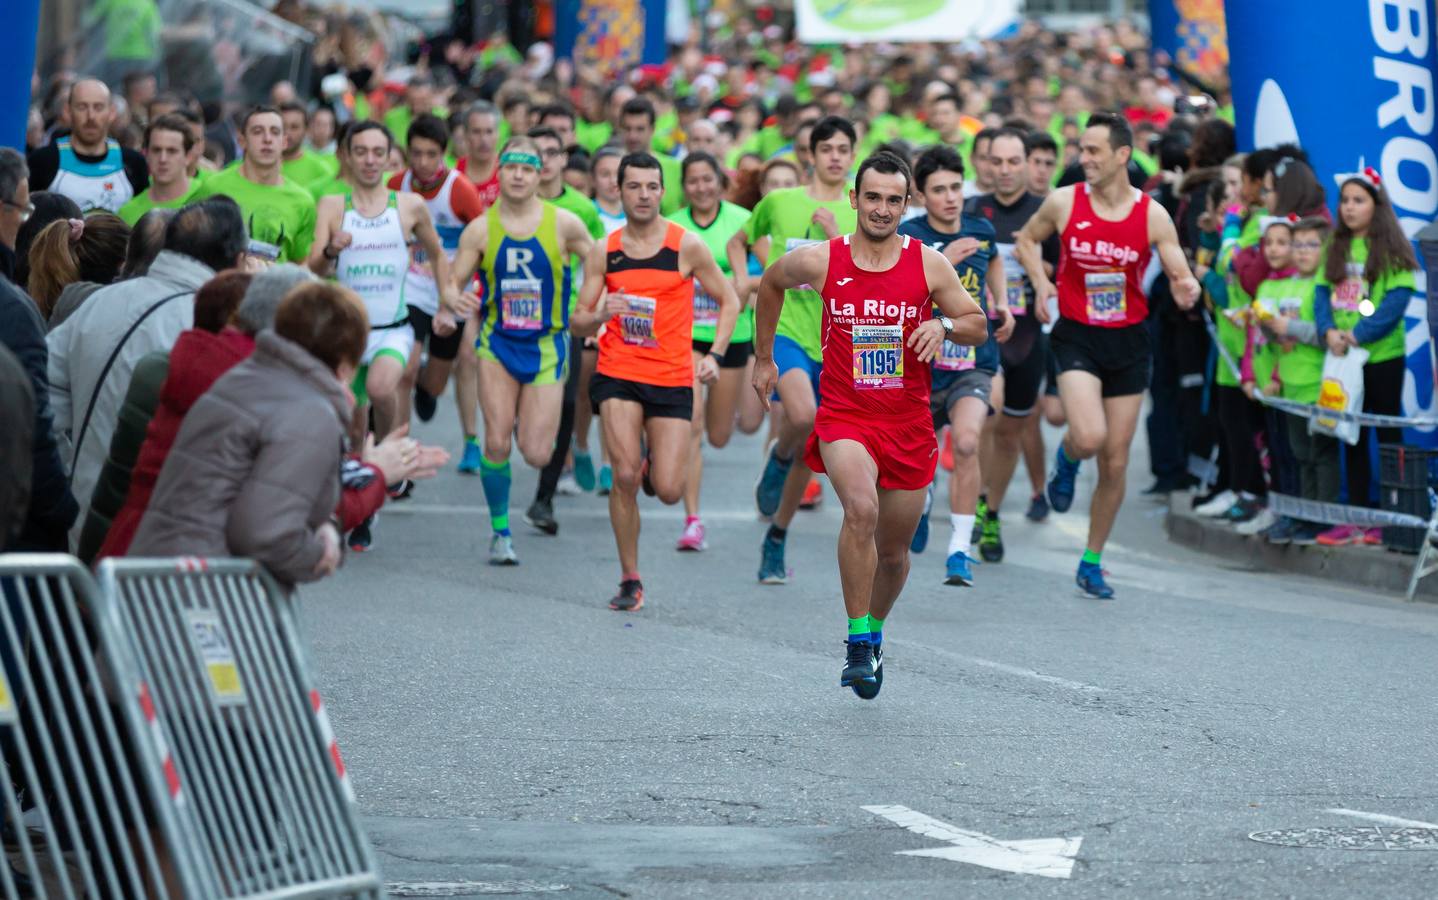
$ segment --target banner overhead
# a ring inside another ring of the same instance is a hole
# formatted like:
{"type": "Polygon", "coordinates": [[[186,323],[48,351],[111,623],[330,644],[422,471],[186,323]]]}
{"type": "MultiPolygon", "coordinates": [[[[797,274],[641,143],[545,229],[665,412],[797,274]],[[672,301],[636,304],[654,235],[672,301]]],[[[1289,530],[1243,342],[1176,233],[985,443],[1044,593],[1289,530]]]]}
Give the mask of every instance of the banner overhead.
{"type": "Polygon", "coordinates": [[[815,44],[893,41],[954,41],[993,35],[1012,23],[1019,15],[1019,0],[991,0],[982,4],[968,0],[818,0],[795,0],[798,38],[804,43],[815,44]]]}

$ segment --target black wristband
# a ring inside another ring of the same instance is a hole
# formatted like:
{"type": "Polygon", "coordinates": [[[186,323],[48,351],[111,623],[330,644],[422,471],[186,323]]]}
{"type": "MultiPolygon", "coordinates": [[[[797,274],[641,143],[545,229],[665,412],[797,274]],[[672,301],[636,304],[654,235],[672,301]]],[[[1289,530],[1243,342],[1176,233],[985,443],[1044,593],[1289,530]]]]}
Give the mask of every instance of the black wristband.
{"type": "Polygon", "coordinates": [[[710,350],[707,355],[713,358],[718,366],[722,367],[725,359],[724,355],[711,350],[710,350]]]}

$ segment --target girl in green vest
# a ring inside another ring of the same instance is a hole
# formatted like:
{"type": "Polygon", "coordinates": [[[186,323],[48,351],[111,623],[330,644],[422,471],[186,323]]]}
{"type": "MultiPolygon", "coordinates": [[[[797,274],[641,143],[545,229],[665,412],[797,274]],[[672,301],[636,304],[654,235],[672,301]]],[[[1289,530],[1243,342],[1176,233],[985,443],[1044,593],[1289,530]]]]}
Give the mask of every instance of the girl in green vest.
{"type": "MultiPolygon", "coordinates": [[[[1405,334],[1403,316],[1415,287],[1414,273],[1418,267],[1413,249],[1404,234],[1377,172],[1371,168],[1341,178],[1339,218],[1316,282],[1314,305],[1318,331],[1330,352],[1342,356],[1352,347],[1361,347],[1371,353],[1364,370],[1364,412],[1399,416],[1405,371],[1405,334]]],[[[1368,448],[1370,428],[1363,428],[1357,446],[1347,453],[1348,503],[1370,507],[1371,475],[1368,448]]],[[[1320,536],[1320,543],[1381,543],[1379,529],[1346,528],[1320,536]]],[[[1377,429],[1380,443],[1402,443],[1401,429],[1377,429]]]]}

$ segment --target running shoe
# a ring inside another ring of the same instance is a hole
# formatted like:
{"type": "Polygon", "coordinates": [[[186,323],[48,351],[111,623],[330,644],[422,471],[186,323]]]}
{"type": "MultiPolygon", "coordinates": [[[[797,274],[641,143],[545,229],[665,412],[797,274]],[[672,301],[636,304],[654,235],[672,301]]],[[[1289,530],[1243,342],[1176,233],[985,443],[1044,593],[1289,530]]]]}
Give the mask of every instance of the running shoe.
{"type": "Polygon", "coordinates": [[[1295,546],[1312,546],[1317,544],[1317,538],[1324,530],[1323,526],[1314,523],[1300,522],[1292,534],[1289,543],[1295,546]]]}
{"type": "Polygon", "coordinates": [[[1264,511],[1264,505],[1256,498],[1241,498],[1222,515],[1218,517],[1219,520],[1233,524],[1240,524],[1248,522],[1264,511]]]}
{"type": "Polygon", "coordinates": [[[609,601],[609,608],[616,611],[629,612],[638,612],[644,605],[644,594],[642,582],[636,579],[621,580],[619,593],[609,601]]]}
{"type": "Polygon", "coordinates": [[[606,496],[611,493],[613,480],[611,467],[605,463],[599,471],[597,481],[597,494],[600,496],[606,496]]]}
{"type": "Polygon", "coordinates": [[[347,543],[350,550],[356,553],[363,553],[368,551],[372,544],[372,526],[375,517],[371,515],[354,528],[348,535],[347,543]]]}
{"type": "Polygon", "coordinates": [[[519,561],[515,552],[511,535],[494,534],[492,538],[489,549],[489,564],[493,566],[503,566],[518,565],[519,561]]]}
{"type": "Polygon", "coordinates": [[[921,554],[926,549],[929,538],[930,526],[930,513],[932,505],[934,488],[931,483],[926,493],[925,505],[914,535],[911,540],[910,548],[912,553],[921,554]]]}
{"type": "Polygon", "coordinates": [[[1050,512],[1050,508],[1047,499],[1042,492],[1033,496],[1029,507],[1025,515],[1029,521],[1037,523],[1046,520],[1050,512]]]}
{"type": "Polygon", "coordinates": [[[687,521],[681,536],[676,545],[677,550],[683,552],[698,552],[706,549],[705,530],[703,523],[697,516],[687,521]]]}
{"type": "Polygon", "coordinates": [[[817,508],[821,503],[823,499],[822,483],[817,476],[812,476],[803,494],[799,508],[805,510],[811,510],[817,508]]]}
{"type": "Polygon", "coordinates": [[[872,643],[866,638],[861,640],[849,639],[846,643],[846,663],[841,675],[841,686],[849,687],[861,682],[877,683],[877,677],[872,643]]]}
{"type": "Polygon", "coordinates": [[[983,531],[983,524],[987,517],[988,509],[986,498],[981,494],[976,504],[975,519],[971,531],[969,542],[971,546],[977,545],[981,539],[983,531]]]}
{"type": "Polygon", "coordinates": [[[774,514],[780,503],[786,478],[792,464],[793,460],[782,460],[777,456],[777,443],[770,453],[755,488],[755,501],[760,515],[768,517],[774,514]]]}
{"type": "Polygon", "coordinates": [[[1314,542],[1321,546],[1342,546],[1362,543],[1364,539],[1363,530],[1354,525],[1336,525],[1318,534],[1314,542]]]}
{"type": "Polygon", "coordinates": [[[556,484],[555,491],[557,495],[566,496],[578,496],[585,492],[579,484],[573,474],[565,472],[561,475],[556,484]]]}
{"type": "Polygon", "coordinates": [[[1383,542],[1382,527],[1370,527],[1363,530],[1363,537],[1362,544],[1370,546],[1383,546],[1383,542]]]}
{"type": "Polygon", "coordinates": [[[556,535],[559,529],[559,525],[553,514],[552,501],[545,499],[536,499],[527,510],[524,515],[525,522],[539,531],[550,536],[556,535]]]}
{"type": "Polygon", "coordinates": [[[1238,495],[1232,490],[1224,490],[1194,507],[1193,512],[1200,517],[1219,517],[1226,513],[1239,499],[1238,495]]]}
{"type": "Polygon", "coordinates": [[[411,498],[415,485],[413,481],[409,479],[404,479],[394,485],[388,485],[386,489],[389,500],[406,500],[411,498]]]}
{"type": "Polygon", "coordinates": [[[1076,581],[1079,588],[1089,597],[1106,600],[1114,598],[1114,590],[1107,585],[1104,577],[1105,573],[1099,564],[1080,562],[1077,572],[1076,581]]]}
{"type": "Polygon", "coordinates": [[[1237,526],[1235,530],[1239,535],[1251,536],[1263,533],[1278,523],[1278,517],[1269,508],[1263,507],[1251,518],[1237,526]]]}
{"type": "Polygon", "coordinates": [[[1294,535],[1301,526],[1299,522],[1286,516],[1281,516],[1278,520],[1262,533],[1263,538],[1269,543],[1275,545],[1286,545],[1292,543],[1294,535]]]}
{"type": "Polygon", "coordinates": [[[881,642],[873,642],[873,666],[875,678],[873,682],[862,680],[850,685],[856,695],[862,699],[870,700],[875,698],[881,690],[884,678],[882,669],[883,657],[881,642]]]}
{"type": "Polygon", "coordinates": [[[467,442],[464,447],[461,460],[458,465],[457,469],[460,474],[472,475],[477,473],[480,469],[482,456],[480,447],[476,444],[467,442]]]}
{"type": "Polygon", "coordinates": [[[945,471],[953,472],[955,467],[952,439],[952,432],[951,427],[945,426],[943,430],[943,438],[941,443],[940,456],[940,464],[945,471]]]}
{"type": "Polygon", "coordinates": [[[592,457],[589,453],[576,450],[573,455],[574,463],[573,477],[579,488],[586,492],[593,491],[596,486],[596,475],[592,457]]]}
{"type": "Polygon", "coordinates": [[[430,422],[437,411],[437,398],[429,393],[422,387],[416,385],[413,398],[413,407],[416,414],[422,422],[430,422]]]}
{"type": "Polygon", "coordinates": [[[991,511],[986,516],[982,523],[980,540],[978,544],[980,555],[985,562],[996,563],[1002,561],[1004,554],[1004,547],[1002,539],[1000,522],[997,511],[991,511]]]}
{"type": "Polygon", "coordinates": [[[785,541],[781,539],[775,539],[766,535],[763,541],[761,549],[761,563],[758,575],[759,583],[767,585],[781,585],[787,582],[787,571],[785,565],[785,541]]]}
{"type": "Polygon", "coordinates": [[[948,556],[946,563],[946,575],[945,584],[949,585],[971,587],[974,583],[971,564],[973,560],[963,551],[956,551],[948,556]]]}
{"type": "Polygon", "coordinates": [[[1067,512],[1071,506],[1075,495],[1075,483],[1080,464],[1078,461],[1069,461],[1064,453],[1062,445],[1056,450],[1054,468],[1047,483],[1047,494],[1050,505],[1053,511],[1061,513],[1067,512]]]}

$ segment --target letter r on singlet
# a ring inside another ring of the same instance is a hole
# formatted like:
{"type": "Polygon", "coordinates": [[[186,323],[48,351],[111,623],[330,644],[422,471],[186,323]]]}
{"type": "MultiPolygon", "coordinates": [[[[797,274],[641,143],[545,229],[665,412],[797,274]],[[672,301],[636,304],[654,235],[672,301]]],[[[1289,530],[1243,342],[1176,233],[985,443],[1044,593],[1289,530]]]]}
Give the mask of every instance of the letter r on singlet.
{"type": "Polygon", "coordinates": [[[505,268],[510,272],[522,271],[525,278],[532,279],[536,278],[530,268],[530,264],[533,260],[535,254],[531,249],[525,248],[507,247],[506,251],[505,268]]]}

